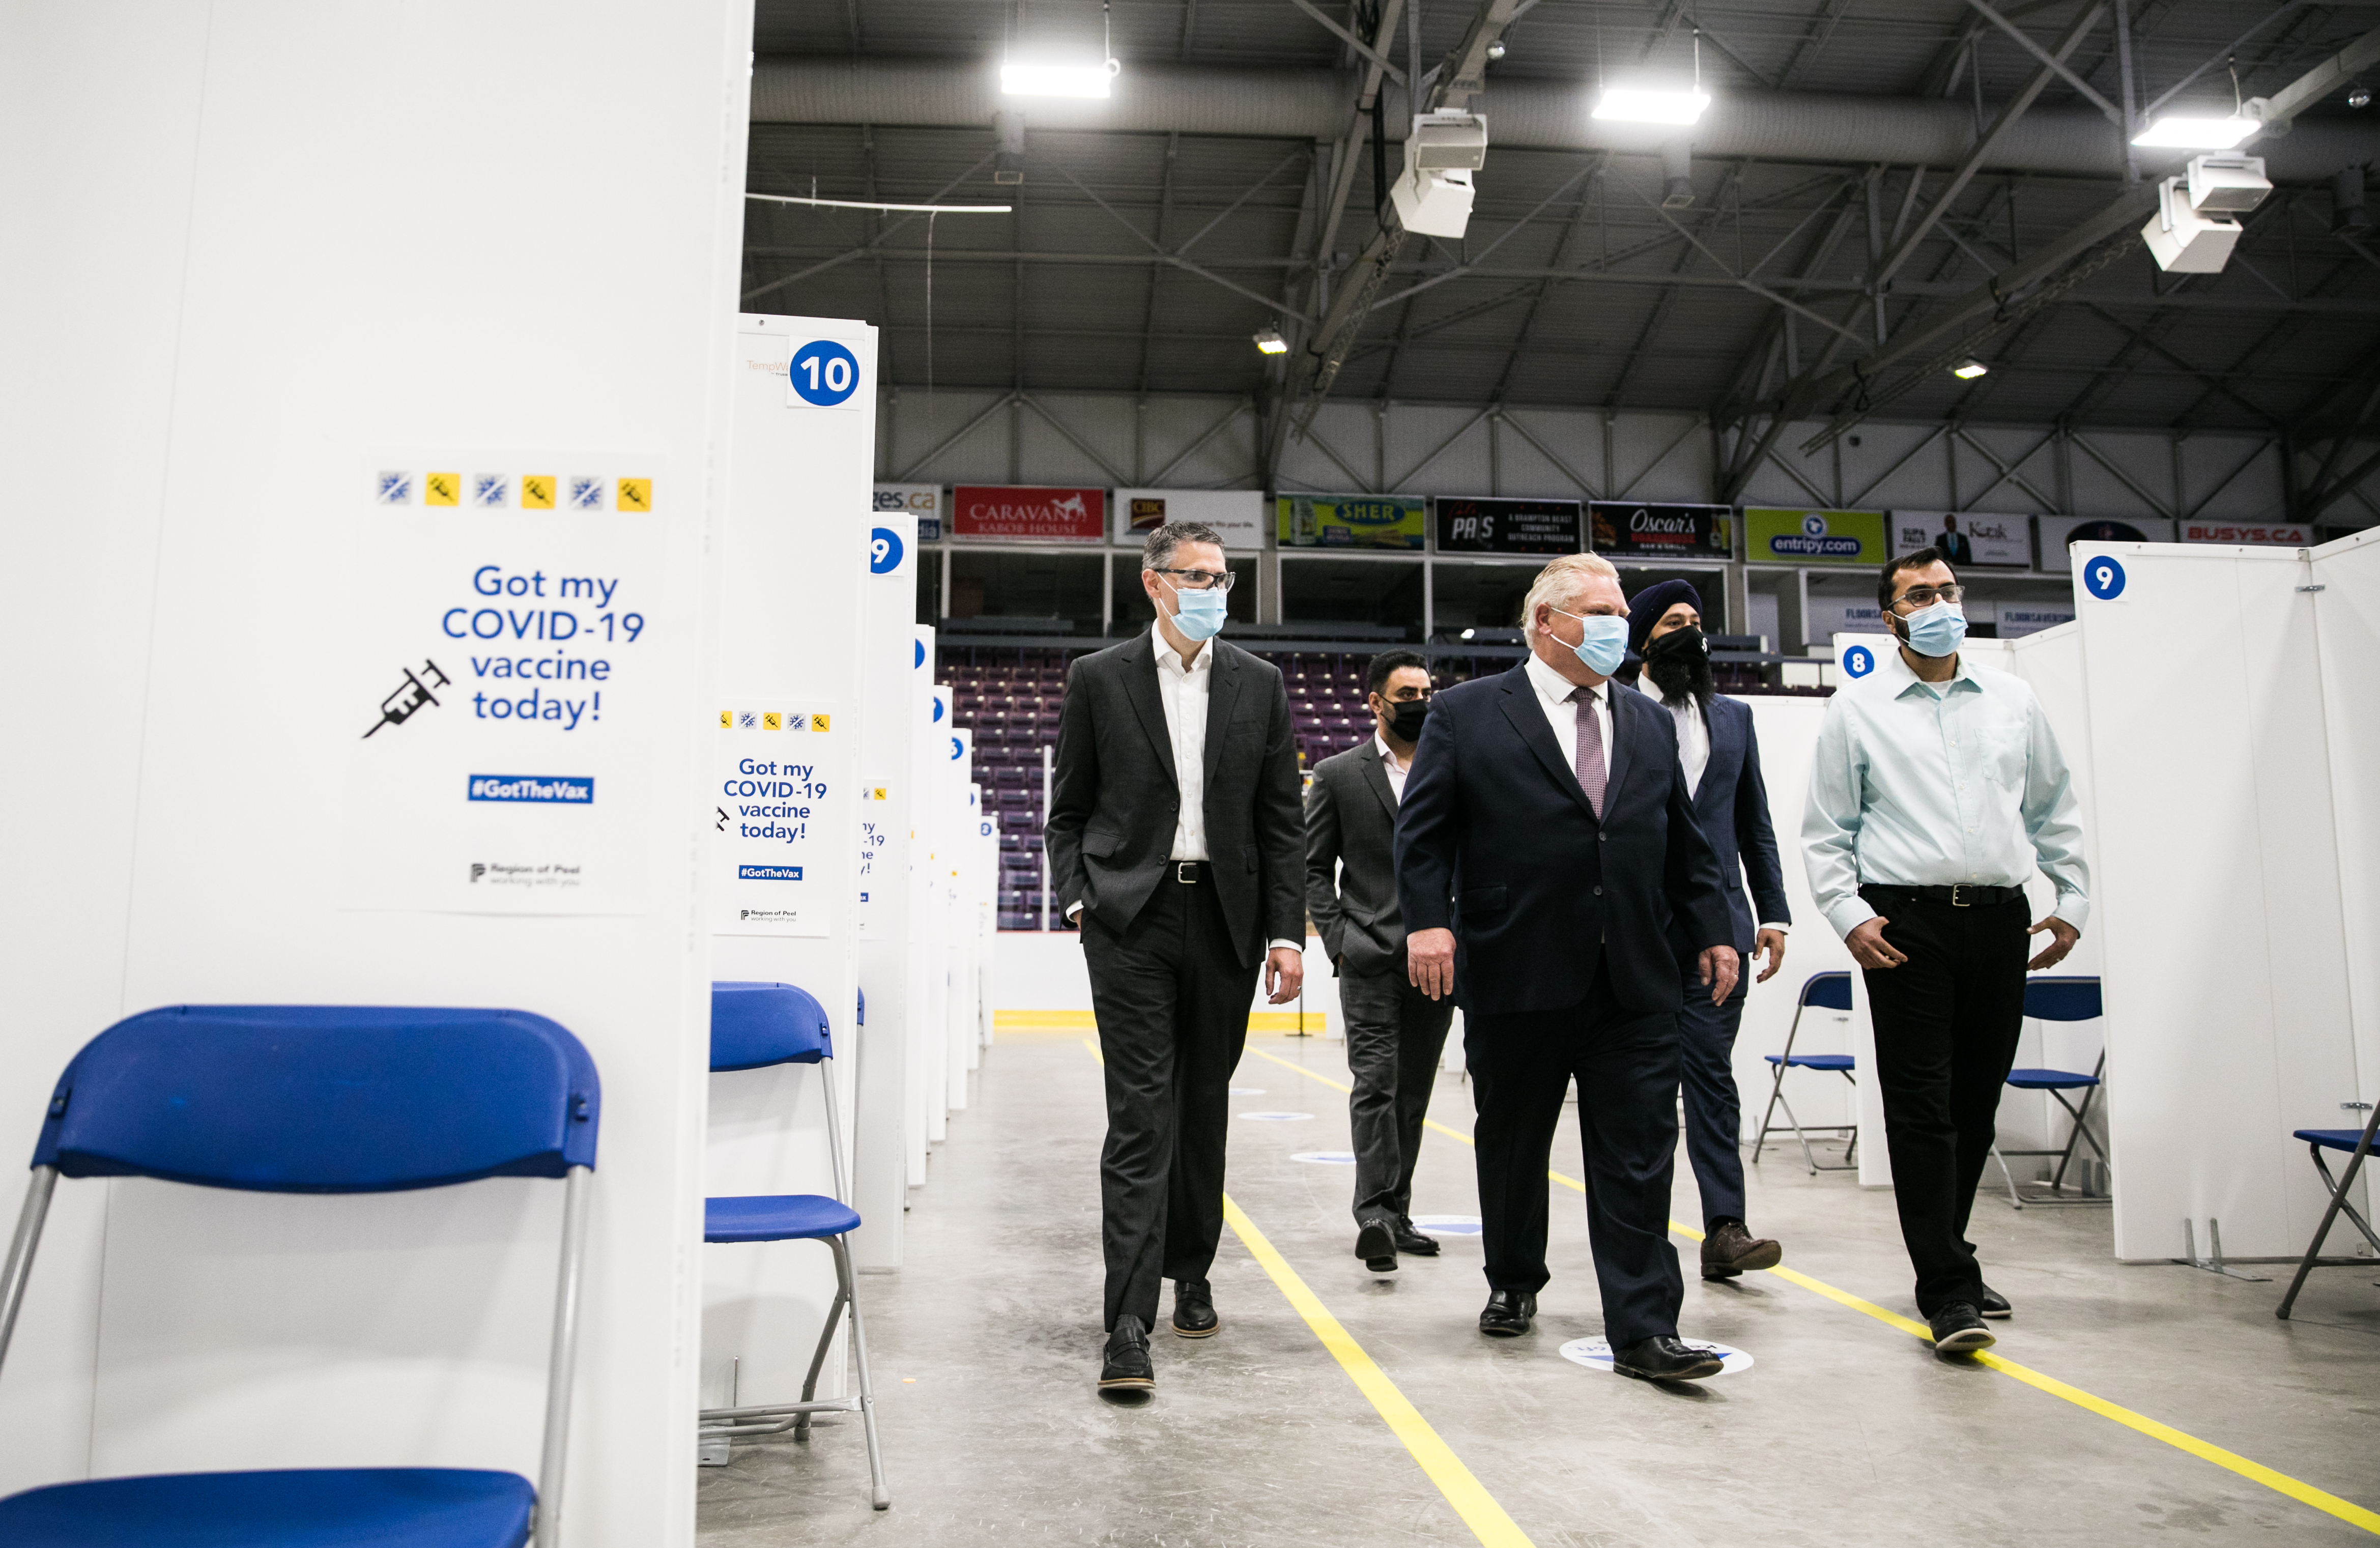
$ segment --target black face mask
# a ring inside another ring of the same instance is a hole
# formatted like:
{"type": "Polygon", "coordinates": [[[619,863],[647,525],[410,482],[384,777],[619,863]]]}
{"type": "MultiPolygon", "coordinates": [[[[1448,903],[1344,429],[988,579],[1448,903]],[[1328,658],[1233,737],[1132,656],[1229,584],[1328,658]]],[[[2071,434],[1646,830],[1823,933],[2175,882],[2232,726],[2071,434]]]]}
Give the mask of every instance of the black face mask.
{"type": "Polygon", "coordinates": [[[1391,734],[1401,741],[1410,744],[1417,741],[1430,709],[1430,701],[1425,699],[1395,703],[1390,706],[1389,725],[1391,734]]]}
{"type": "Polygon", "coordinates": [[[1666,700],[1676,701],[1691,697],[1699,704],[1706,706],[1716,690],[1706,636],[1696,627],[1689,626],[1651,640],[1645,650],[1645,673],[1666,700]]]}

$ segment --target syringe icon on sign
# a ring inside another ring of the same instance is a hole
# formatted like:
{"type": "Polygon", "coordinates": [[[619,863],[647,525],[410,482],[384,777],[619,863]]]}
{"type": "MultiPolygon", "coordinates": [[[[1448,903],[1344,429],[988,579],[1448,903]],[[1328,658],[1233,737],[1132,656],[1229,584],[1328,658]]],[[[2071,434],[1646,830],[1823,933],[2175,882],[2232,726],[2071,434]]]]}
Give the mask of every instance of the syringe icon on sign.
{"type": "Polygon", "coordinates": [[[426,683],[411,668],[405,671],[406,683],[382,701],[382,719],[363,735],[366,740],[383,725],[401,724],[426,704],[435,706],[439,703],[431,690],[433,687],[449,686],[451,679],[426,657],[423,670],[435,683],[426,683]]]}

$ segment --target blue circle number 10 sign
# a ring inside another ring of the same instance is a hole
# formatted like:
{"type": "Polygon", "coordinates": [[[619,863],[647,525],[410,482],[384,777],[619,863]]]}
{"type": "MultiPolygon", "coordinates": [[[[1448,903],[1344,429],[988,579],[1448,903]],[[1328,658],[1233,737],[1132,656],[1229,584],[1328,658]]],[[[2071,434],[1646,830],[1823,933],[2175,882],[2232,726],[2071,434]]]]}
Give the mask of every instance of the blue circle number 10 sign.
{"type": "Polygon", "coordinates": [[[859,383],[860,373],[857,360],[849,348],[832,340],[816,340],[804,345],[791,359],[790,381],[793,391],[804,403],[821,408],[839,407],[850,398],[859,383]]]}

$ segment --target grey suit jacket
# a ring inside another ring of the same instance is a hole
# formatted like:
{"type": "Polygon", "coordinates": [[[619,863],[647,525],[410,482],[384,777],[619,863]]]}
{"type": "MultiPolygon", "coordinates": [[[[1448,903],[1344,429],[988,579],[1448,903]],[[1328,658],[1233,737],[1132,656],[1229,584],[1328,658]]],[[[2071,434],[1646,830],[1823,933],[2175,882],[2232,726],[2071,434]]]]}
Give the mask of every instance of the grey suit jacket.
{"type": "Polygon", "coordinates": [[[1376,739],[1326,759],[1316,766],[1305,806],[1306,908],[1330,955],[1344,972],[1377,972],[1402,965],[1405,934],[1399,904],[1393,852],[1397,802],[1376,739]]]}
{"type": "MultiPolygon", "coordinates": [[[[1073,663],[1063,703],[1045,841],[1057,901],[1063,907],[1081,899],[1085,920],[1121,933],[1149,900],[1168,862],[1179,816],[1180,794],[1151,640],[1147,631],[1073,663]]],[[[1205,743],[1203,814],[1212,879],[1234,947],[1244,966],[1262,961],[1267,939],[1304,939],[1298,786],[1292,723],[1282,676],[1273,665],[1219,638],[1205,647],[1214,652],[1205,743]]]]}

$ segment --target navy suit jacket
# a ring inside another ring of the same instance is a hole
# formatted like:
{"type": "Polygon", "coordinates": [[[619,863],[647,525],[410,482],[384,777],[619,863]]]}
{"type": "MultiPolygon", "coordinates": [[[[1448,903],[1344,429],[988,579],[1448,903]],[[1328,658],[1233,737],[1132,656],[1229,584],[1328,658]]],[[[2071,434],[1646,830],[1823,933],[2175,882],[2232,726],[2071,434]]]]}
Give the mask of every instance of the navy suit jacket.
{"type": "MultiPolygon", "coordinates": [[[[1779,854],[1768,809],[1751,708],[1739,700],[1715,696],[1706,713],[1710,737],[1710,757],[1693,798],[1695,820],[1715,853],[1733,927],[1733,943],[1741,956],[1750,957],[1757,922],[1791,923],[1779,854]]],[[[1692,963],[1699,953],[1681,929],[1671,930],[1671,947],[1682,964],[1692,963]]]]}
{"type": "Polygon", "coordinates": [[[1540,707],[1524,664],[1502,675],[1457,685],[1435,696],[1400,807],[1395,847],[1404,929],[1451,928],[1456,935],[1456,995],[1468,1014],[1488,1015],[1560,1009],[1585,1002],[1600,962],[1621,1006],[1637,1015],[1676,1009],[1682,1004],[1681,978],[1669,941],[1673,923],[1697,947],[1732,944],[1734,932],[1715,854],[1696,823],[1678,758],[1674,725],[1666,710],[1624,685],[1611,685],[1613,746],[1602,821],[1596,817],[1540,707]]]}

